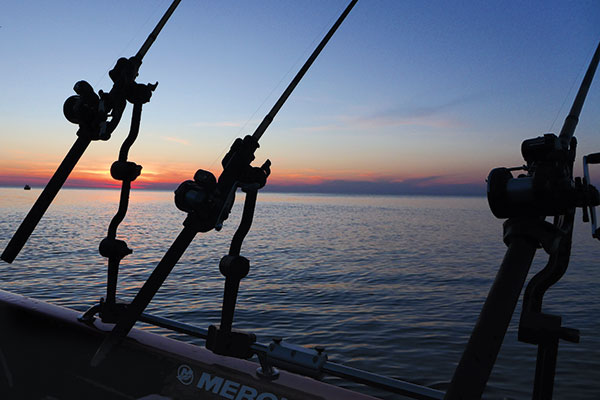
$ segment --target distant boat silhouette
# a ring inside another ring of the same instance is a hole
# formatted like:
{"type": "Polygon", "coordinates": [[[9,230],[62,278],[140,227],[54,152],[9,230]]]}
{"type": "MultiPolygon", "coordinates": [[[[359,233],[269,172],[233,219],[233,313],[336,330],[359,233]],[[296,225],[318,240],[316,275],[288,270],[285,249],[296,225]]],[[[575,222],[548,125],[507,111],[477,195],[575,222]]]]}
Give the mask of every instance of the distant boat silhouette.
{"type": "Polygon", "coordinates": [[[31,187],[30,186],[26,184],[24,187],[24,190],[31,190],[31,187]]]}

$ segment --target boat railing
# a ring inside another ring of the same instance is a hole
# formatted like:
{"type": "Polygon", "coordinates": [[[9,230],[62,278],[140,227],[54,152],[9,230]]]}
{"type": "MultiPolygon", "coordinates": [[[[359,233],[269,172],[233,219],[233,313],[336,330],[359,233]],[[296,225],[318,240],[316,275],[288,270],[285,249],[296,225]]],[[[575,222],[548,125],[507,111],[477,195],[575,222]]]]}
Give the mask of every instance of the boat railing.
{"type": "MultiPolygon", "coordinates": [[[[278,377],[277,367],[291,372],[316,378],[326,375],[334,376],[354,382],[381,389],[415,399],[432,400],[444,398],[444,392],[421,385],[381,375],[326,360],[328,356],[323,347],[318,346],[314,349],[304,347],[288,343],[276,336],[270,344],[253,343],[250,348],[257,356],[261,365],[256,374],[264,379],[272,380],[278,377]]],[[[143,312],[138,321],[188,335],[197,338],[207,340],[209,336],[208,330],[199,327],[143,312]]]]}
{"type": "MultiPolygon", "coordinates": [[[[258,357],[261,366],[257,370],[257,376],[267,380],[273,380],[278,378],[279,374],[278,368],[291,372],[318,379],[326,375],[334,376],[354,382],[381,389],[415,399],[432,400],[444,398],[444,392],[421,385],[393,378],[329,361],[324,347],[318,346],[312,349],[286,342],[280,337],[274,337],[268,345],[255,342],[249,345],[249,351],[258,357]]],[[[137,321],[207,341],[210,340],[209,330],[189,324],[144,312],[140,316],[137,321]]],[[[96,305],[85,312],[78,320],[87,323],[92,323],[95,319],[95,314],[101,311],[101,307],[96,305]]]]}

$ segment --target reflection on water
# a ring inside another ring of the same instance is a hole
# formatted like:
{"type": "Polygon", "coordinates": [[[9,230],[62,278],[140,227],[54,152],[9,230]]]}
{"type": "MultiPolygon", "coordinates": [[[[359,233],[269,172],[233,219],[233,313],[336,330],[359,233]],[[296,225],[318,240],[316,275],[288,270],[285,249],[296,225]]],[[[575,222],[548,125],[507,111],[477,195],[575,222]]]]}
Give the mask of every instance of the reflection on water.
{"type": "MultiPolygon", "coordinates": [[[[241,252],[251,260],[251,272],[241,283],[235,326],[255,332],[263,343],[275,335],[303,345],[325,345],[332,360],[382,374],[443,388],[451,377],[505,251],[501,238],[501,222],[492,217],[483,198],[294,195],[265,193],[260,195],[254,223],[241,252]]],[[[63,190],[15,262],[4,265],[0,278],[0,288],[67,306],[85,308],[104,296],[106,264],[96,251],[117,208],[118,191],[96,190],[63,190]]],[[[595,399],[600,391],[600,320],[597,316],[600,306],[597,264],[600,248],[589,236],[588,227],[578,226],[570,269],[563,280],[548,293],[545,306],[549,312],[563,315],[565,325],[582,330],[581,344],[560,343],[555,397],[559,399],[595,399]]],[[[148,309],[153,313],[204,327],[219,321],[223,279],[218,270],[219,259],[226,253],[241,212],[242,194],[223,230],[198,235],[148,309]]],[[[133,297],[181,229],[185,215],[174,207],[171,192],[134,191],[129,212],[118,233],[135,252],[123,260],[118,295],[128,300],[133,297]]],[[[517,342],[515,316],[486,391],[490,398],[523,398],[531,396],[536,347],[517,342]]],[[[40,190],[0,189],[0,245],[3,249],[37,196],[40,190]]],[[[546,260],[540,252],[531,271],[537,272],[546,260]]],[[[345,386],[355,388],[360,386],[345,382],[345,386]]]]}

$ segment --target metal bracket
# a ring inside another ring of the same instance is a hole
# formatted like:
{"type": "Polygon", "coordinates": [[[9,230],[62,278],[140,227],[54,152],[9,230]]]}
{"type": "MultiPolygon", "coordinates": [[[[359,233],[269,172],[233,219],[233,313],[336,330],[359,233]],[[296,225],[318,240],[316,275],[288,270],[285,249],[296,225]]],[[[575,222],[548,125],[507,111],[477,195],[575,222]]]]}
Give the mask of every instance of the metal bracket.
{"type": "Polygon", "coordinates": [[[542,219],[532,218],[510,218],[505,221],[503,225],[503,241],[508,246],[515,235],[527,237],[531,242],[534,242],[536,247],[541,247],[549,254],[554,253],[558,247],[561,238],[563,233],[552,224],[542,219]]]}
{"type": "Polygon", "coordinates": [[[320,378],[323,374],[323,367],[327,361],[327,355],[324,351],[324,347],[318,346],[314,349],[309,349],[304,347],[283,342],[282,338],[274,338],[267,348],[265,355],[259,358],[262,367],[256,372],[260,376],[269,379],[275,379],[278,372],[273,366],[277,366],[286,370],[315,378],[320,378]]]}
{"type": "Polygon", "coordinates": [[[279,370],[273,366],[267,356],[261,353],[262,354],[258,354],[259,361],[261,365],[256,372],[259,377],[270,381],[275,380],[279,377],[279,370]]]}
{"type": "MultiPolygon", "coordinates": [[[[600,153],[594,153],[584,156],[583,159],[584,185],[591,185],[591,183],[588,164],[600,164],[600,153]]],[[[589,215],[591,224],[592,233],[592,237],[600,240],[600,233],[597,227],[597,222],[596,209],[594,205],[589,205],[589,215]]],[[[583,206],[584,218],[585,223],[588,215],[587,211],[588,207],[583,206]]]]}
{"type": "Polygon", "coordinates": [[[97,304],[86,310],[84,314],[77,318],[79,322],[90,324],[94,322],[96,318],[95,319],[95,315],[99,312],[101,308],[101,304],[97,304]]]}

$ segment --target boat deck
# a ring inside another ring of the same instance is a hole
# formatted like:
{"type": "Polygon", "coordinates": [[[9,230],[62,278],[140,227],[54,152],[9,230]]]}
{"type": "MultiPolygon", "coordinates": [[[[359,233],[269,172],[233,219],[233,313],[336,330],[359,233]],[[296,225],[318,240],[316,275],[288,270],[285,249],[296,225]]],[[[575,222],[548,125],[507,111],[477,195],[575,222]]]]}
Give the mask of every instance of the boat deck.
{"type": "Polygon", "coordinates": [[[98,319],[88,324],[78,321],[80,313],[74,310],[50,304],[0,290],[0,398],[5,399],[166,399],[216,399],[249,400],[334,399],[365,400],[375,398],[281,370],[278,379],[271,381],[258,377],[256,372],[259,365],[254,362],[216,355],[203,348],[142,330],[133,329],[126,340],[97,367],[90,367],[90,360],[107,333],[114,325],[103,323],[98,319]]]}

